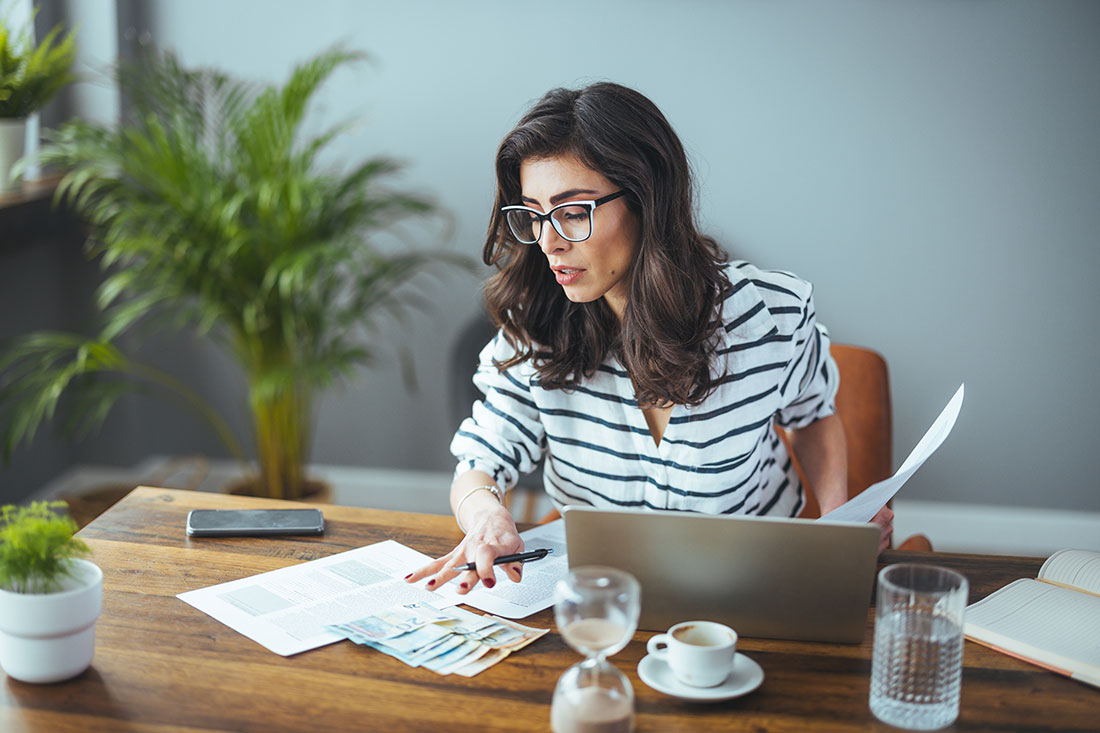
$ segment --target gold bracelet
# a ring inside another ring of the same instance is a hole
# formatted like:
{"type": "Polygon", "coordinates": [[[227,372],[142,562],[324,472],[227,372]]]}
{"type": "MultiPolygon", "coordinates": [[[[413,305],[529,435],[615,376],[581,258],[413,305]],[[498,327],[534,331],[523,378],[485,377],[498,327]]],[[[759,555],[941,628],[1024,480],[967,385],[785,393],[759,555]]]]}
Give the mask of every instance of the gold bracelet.
{"type": "Polygon", "coordinates": [[[505,504],[504,500],[499,489],[496,485],[482,485],[471,489],[462,497],[456,506],[455,511],[456,524],[465,535],[466,531],[462,525],[459,517],[462,505],[471,495],[478,491],[483,490],[489,491],[497,498],[501,505],[505,504]]]}

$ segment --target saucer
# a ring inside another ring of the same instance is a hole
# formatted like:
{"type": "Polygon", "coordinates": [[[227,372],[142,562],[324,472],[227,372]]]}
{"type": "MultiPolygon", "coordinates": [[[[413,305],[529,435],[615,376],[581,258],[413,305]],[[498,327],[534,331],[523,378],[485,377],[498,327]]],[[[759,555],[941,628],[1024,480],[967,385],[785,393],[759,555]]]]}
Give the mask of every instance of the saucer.
{"type": "Polygon", "coordinates": [[[735,656],[733,671],[723,683],[714,687],[696,687],[684,684],[677,679],[665,661],[651,654],[643,658],[638,666],[638,674],[642,681],[651,688],[668,695],[691,701],[720,701],[744,695],[756,689],[763,682],[764,672],[757,662],[738,652],[735,656]]]}

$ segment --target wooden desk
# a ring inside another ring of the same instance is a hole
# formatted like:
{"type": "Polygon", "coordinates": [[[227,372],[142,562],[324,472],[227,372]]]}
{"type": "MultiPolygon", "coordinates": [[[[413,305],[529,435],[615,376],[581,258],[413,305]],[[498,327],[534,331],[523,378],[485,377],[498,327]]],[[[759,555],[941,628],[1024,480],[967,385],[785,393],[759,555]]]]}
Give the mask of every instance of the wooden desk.
{"type": "MultiPolygon", "coordinates": [[[[553,632],[471,680],[412,668],[382,654],[344,642],[283,659],[175,598],[176,593],[282,567],[389,538],[434,556],[449,550],[460,536],[451,518],[324,505],[327,532],[322,538],[188,540],[183,529],[188,509],[281,506],[288,502],[140,487],[82,531],[104,573],[104,609],[98,625],[94,666],[73,681],[37,686],[6,679],[0,685],[0,731],[231,730],[235,731],[312,730],[547,730],[552,690],[560,674],[579,657],[553,632]]],[[[897,730],[876,721],[867,709],[873,616],[869,615],[866,637],[860,646],[744,639],[739,648],[760,663],[767,675],[761,688],[747,696],[718,704],[689,704],[660,694],[642,683],[635,672],[650,634],[643,631],[613,660],[634,684],[638,731],[766,730],[771,731],[897,730]]],[[[970,642],[965,644],[961,715],[952,730],[1096,730],[1100,723],[1100,692],[970,642]]],[[[957,555],[913,555],[887,553],[884,563],[917,557],[961,570],[971,579],[973,601],[1017,577],[1034,577],[1041,560],[957,555]]],[[[554,628],[551,609],[528,619],[530,625],[554,628]]]]}

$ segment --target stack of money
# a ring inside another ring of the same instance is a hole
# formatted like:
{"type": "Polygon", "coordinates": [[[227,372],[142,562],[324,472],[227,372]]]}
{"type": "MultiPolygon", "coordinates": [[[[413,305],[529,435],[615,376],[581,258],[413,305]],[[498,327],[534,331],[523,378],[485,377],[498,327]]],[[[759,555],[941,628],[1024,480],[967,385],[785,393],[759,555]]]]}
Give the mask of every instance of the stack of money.
{"type": "Polygon", "coordinates": [[[329,625],[327,629],[359,644],[369,646],[396,658],[413,667],[424,667],[440,674],[455,674],[471,677],[501,661],[513,651],[523,648],[549,631],[526,626],[491,615],[480,615],[455,607],[442,610],[420,602],[400,605],[381,613],[348,623],[329,625]]]}

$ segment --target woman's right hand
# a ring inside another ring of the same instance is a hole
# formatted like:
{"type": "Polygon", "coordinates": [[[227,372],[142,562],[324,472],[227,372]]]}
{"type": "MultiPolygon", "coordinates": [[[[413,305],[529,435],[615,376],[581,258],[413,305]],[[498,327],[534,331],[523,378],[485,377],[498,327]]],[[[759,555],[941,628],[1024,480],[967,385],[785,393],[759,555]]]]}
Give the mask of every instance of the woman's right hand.
{"type": "MultiPolygon", "coordinates": [[[[490,589],[495,584],[494,561],[497,557],[523,552],[524,545],[512,516],[506,508],[498,504],[495,508],[479,513],[465,537],[452,551],[409,574],[405,579],[409,583],[417,582],[432,575],[425,588],[435,590],[455,578],[460,578],[458,594],[466,594],[480,582],[490,589]],[[463,567],[469,562],[476,563],[477,570],[471,571],[463,567]]],[[[522,563],[509,563],[500,566],[512,582],[520,582],[522,574],[522,563]]]]}

